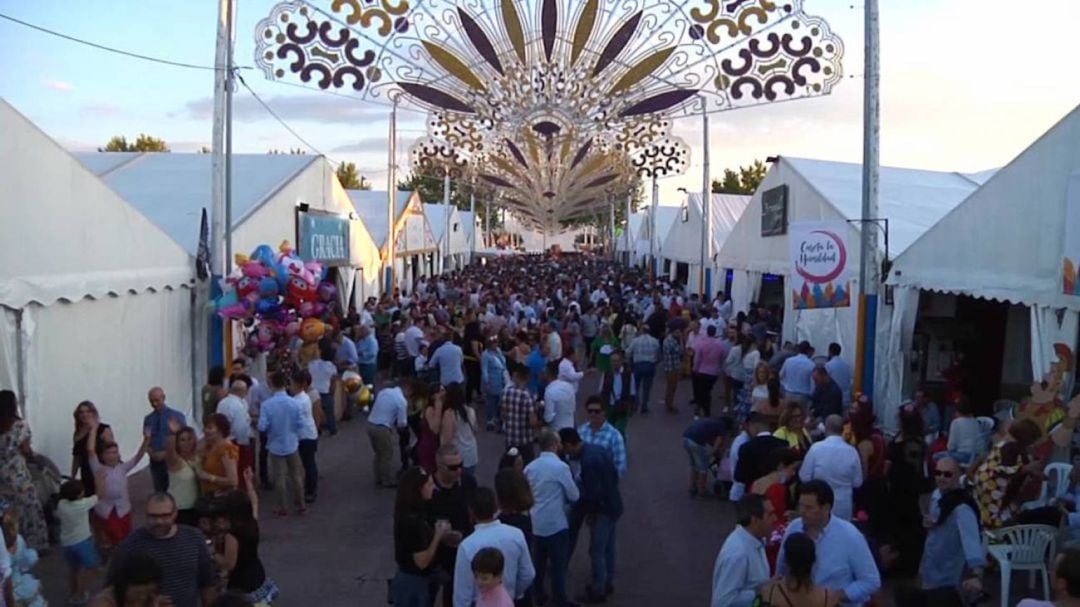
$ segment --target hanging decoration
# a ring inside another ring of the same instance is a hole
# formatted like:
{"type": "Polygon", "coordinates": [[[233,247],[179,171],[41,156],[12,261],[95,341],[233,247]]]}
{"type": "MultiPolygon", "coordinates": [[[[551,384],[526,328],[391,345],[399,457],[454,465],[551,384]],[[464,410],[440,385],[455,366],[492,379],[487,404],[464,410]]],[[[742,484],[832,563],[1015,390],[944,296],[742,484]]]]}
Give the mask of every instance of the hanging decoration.
{"type": "Polygon", "coordinates": [[[672,117],[724,111],[827,94],[841,81],[843,45],[824,20],[804,13],[802,0],[627,0],[613,3],[594,0],[292,0],[276,5],[256,29],[256,62],[269,78],[302,83],[376,102],[394,99],[429,110],[428,135],[412,146],[413,167],[424,172],[433,168],[469,177],[498,189],[505,204],[530,221],[550,226],[566,219],[596,212],[611,195],[625,195],[639,178],[680,174],[689,166],[689,149],[671,130],[672,117]]]}

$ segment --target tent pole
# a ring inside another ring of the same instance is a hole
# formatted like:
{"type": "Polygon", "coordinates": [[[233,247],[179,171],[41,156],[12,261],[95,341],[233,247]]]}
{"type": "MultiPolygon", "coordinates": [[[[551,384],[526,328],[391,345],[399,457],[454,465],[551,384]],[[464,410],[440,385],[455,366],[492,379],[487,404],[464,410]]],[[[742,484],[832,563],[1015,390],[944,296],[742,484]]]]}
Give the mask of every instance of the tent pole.
{"type": "Polygon", "coordinates": [[[863,136],[862,201],[860,229],[861,242],[860,255],[860,336],[857,358],[861,371],[856,377],[856,389],[872,396],[874,380],[874,359],[877,299],[880,280],[879,276],[877,230],[870,223],[878,219],[879,140],[880,135],[879,110],[880,65],[879,60],[879,23],[878,0],[867,0],[864,7],[865,55],[863,136]]]}
{"type": "MultiPolygon", "coordinates": [[[[226,247],[228,212],[226,177],[228,173],[226,143],[226,124],[228,120],[228,104],[232,34],[233,0],[219,0],[215,58],[214,93],[212,140],[212,181],[210,221],[211,302],[222,294],[222,282],[230,263],[226,247]]],[[[224,365],[224,340],[222,319],[212,313],[209,324],[208,366],[224,365]]]]}
{"type": "Polygon", "coordinates": [[[472,239],[469,244],[470,247],[468,257],[468,264],[472,265],[475,248],[476,214],[475,195],[475,191],[471,189],[470,192],[470,214],[473,224],[471,227],[471,232],[473,235],[472,239]]]}
{"type": "Polygon", "coordinates": [[[385,287],[384,294],[392,295],[395,282],[394,270],[395,254],[396,250],[395,246],[396,176],[396,123],[398,98],[395,94],[392,99],[392,105],[389,123],[388,168],[388,231],[386,239],[386,250],[384,260],[384,275],[385,287]]]}
{"type": "Polygon", "coordinates": [[[634,193],[633,190],[627,194],[625,209],[625,215],[626,227],[624,233],[626,239],[627,261],[627,265],[631,265],[631,260],[634,259],[634,251],[632,247],[635,246],[631,241],[630,226],[629,221],[634,193]]]}
{"type": "Polygon", "coordinates": [[[652,194],[650,218],[650,265],[652,277],[655,280],[659,275],[659,262],[657,257],[656,234],[656,217],[659,195],[659,188],[655,171],[652,177],[652,194]]]}
{"type": "Polygon", "coordinates": [[[450,179],[449,170],[445,170],[443,185],[443,200],[444,210],[446,217],[444,224],[444,238],[442,272],[444,273],[449,269],[450,249],[450,230],[451,226],[450,199],[450,179]]]}

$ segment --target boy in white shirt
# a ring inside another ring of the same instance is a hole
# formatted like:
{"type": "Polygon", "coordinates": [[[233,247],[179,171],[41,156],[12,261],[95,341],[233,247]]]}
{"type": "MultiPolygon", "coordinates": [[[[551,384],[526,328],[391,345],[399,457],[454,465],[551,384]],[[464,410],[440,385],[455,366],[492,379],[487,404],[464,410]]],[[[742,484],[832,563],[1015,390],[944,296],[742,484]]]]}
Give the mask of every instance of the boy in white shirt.
{"type": "Polygon", "coordinates": [[[83,487],[81,482],[74,480],[68,480],[61,487],[57,513],[61,526],[61,543],[65,560],[69,564],[70,574],[69,579],[71,598],[70,602],[82,604],[88,602],[90,597],[88,589],[91,577],[100,566],[100,560],[93,540],[89,522],[89,513],[98,502],[97,496],[83,497],[83,487]]]}

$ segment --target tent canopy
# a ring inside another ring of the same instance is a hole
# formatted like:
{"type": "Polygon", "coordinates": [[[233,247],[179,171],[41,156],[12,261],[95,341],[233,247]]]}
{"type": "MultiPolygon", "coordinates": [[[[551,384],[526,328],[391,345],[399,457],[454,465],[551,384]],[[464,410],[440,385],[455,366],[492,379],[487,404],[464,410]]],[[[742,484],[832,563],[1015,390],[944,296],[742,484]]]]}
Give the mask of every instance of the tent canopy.
{"type": "Polygon", "coordinates": [[[1067,206],[1070,194],[1080,205],[1080,107],[1077,107],[985,183],[983,187],[941,220],[896,259],[888,280],[889,284],[956,293],[1031,305],[1035,304],[1080,309],[1080,298],[1062,294],[1062,260],[1065,244],[1067,206]]]}
{"type": "Polygon", "coordinates": [[[628,221],[628,226],[626,230],[618,239],[616,246],[617,252],[625,252],[634,250],[645,216],[644,212],[639,211],[631,214],[628,221]],[[629,235],[629,248],[627,245],[627,232],[629,235]]]}
{"type": "MultiPolygon", "coordinates": [[[[667,233],[660,248],[660,256],[678,262],[693,264],[699,264],[701,260],[701,232],[702,228],[701,193],[689,194],[682,208],[686,208],[685,221],[682,212],[667,233]]],[[[710,229],[712,244],[712,253],[719,250],[750,202],[751,196],[721,194],[712,194],[710,198],[710,229]]]]}
{"type": "MultiPolygon", "coordinates": [[[[191,255],[197,252],[202,209],[209,209],[212,196],[212,155],[192,153],[115,153],[81,152],[74,155],[85,167],[99,176],[112,188],[155,222],[191,255]]],[[[256,212],[281,189],[321,157],[304,155],[250,154],[234,154],[232,162],[232,227],[234,231],[256,212]]]]}
{"type": "MultiPolygon", "coordinates": [[[[388,216],[387,209],[388,195],[387,191],[362,190],[346,190],[357,213],[365,225],[373,240],[380,250],[385,247],[388,233],[388,216]]],[[[415,192],[398,190],[396,199],[395,217],[399,221],[415,192]]]]}
{"type": "Polygon", "coordinates": [[[452,205],[434,204],[424,203],[423,208],[434,237],[439,246],[441,251],[445,251],[446,247],[445,241],[447,224],[447,217],[449,213],[450,231],[449,237],[450,243],[450,254],[452,255],[469,252],[468,241],[463,226],[464,222],[457,207],[452,205]]]}
{"type": "MultiPolygon", "coordinates": [[[[763,193],[781,185],[788,186],[787,221],[832,220],[848,221],[860,219],[861,213],[862,168],[860,164],[782,157],[771,168],[751,200],[749,211],[743,214],[719,252],[718,265],[725,268],[740,269],[783,275],[790,272],[787,235],[761,237],[761,197],[763,193]]],[[[948,213],[974,192],[992,171],[969,175],[958,173],[887,167],[881,167],[879,186],[879,216],[889,219],[889,257],[895,258],[948,213]]],[[[848,243],[857,243],[861,231],[858,223],[850,223],[848,243]]],[[[849,264],[855,268],[859,263],[857,246],[850,246],[849,264]]],[[[877,241],[884,252],[884,238],[877,241]]]]}
{"type": "Polygon", "coordinates": [[[85,298],[190,284],[195,272],[189,256],[140,211],[84,167],[52,139],[7,103],[0,99],[0,183],[5,184],[0,194],[0,238],[18,247],[18,253],[0,269],[0,305],[18,310],[33,301],[46,306],[59,300],[76,301],[85,298]]]}
{"type": "Polygon", "coordinates": [[[473,251],[477,249],[475,240],[476,230],[476,223],[478,219],[475,213],[471,211],[458,211],[461,223],[461,228],[466,238],[467,247],[466,251],[473,251]]]}

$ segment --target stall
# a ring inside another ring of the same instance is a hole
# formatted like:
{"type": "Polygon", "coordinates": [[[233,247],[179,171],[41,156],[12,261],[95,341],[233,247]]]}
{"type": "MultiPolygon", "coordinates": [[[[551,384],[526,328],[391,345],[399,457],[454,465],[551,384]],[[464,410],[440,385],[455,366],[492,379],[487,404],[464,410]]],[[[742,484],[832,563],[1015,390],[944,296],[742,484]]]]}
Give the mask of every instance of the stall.
{"type": "Polygon", "coordinates": [[[22,414],[33,430],[33,447],[66,471],[71,461],[72,412],[80,401],[91,400],[111,427],[125,457],[133,455],[142,439],[142,418],[149,410],[146,393],[151,386],[162,386],[172,407],[192,413],[199,385],[191,318],[206,301],[198,300],[193,260],[179,244],[7,103],[0,99],[0,218],[0,234],[12,253],[0,271],[0,389],[13,389],[21,400],[22,414]]]}
{"type": "MultiPolygon", "coordinates": [[[[418,193],[410,191],[398,191],[395,198],[394,255],[394,280],[406,292],[411,294],[414,283],[422,276],[433,276],[437,274],[436,256],[439,252],[438,245],[423,209],[423,203],[418,193]]],[[[348,195],[356,212],[363,222],[381,253],[384,266],[390,257],[387,248],[387,238],[390,232],[388,212],[388,193],[384,191],[360,190],[348,190],[348,195]]]]}
{"type": "Polygon", "coordinates": [[[977,407],[988,408],[996,398],[1019,399],[1027,394],[1031,380],[1041,380],[1058,357],[1054,344],[1063,344],[1076,353],[1080,297],[1075,274],[1080,256],[1080,108],[1076,108],[987,181],[985,185],[897,256],[887,279],[894,303],[887,324],[879,328],[879,375],[885,379],[891,398],[910,395],[919,383],[942,384],[968,395],[977,407]]]}
{"type": "Polygon", "coordinates": [[[460,269],[469,262],[469,240],[464,227],[464,218],[456,206],[439,204],[425,204],[423,206],[424,213],[438,247],[438,271],[441,273],[460,269]]]}
{"type": "MultiPolygon", "coordinates": [[[[807,340],[821,353],[834,341],[840,344],[847,359],[853,360],[856,350],[858,281],[862,176],[860,164],[782,157],[775,161],[718,254],[717,266],[732,270],[731,299],[736,310],[746,310],[750,302],[782,308],[784,340],[807,340]],[[803,291],[810,273],[793,271],[800,250],[831,249],[821,256],[835,265],[830,272],[833,287],[826,292],[803,291]]],[[[879,184],[879,218],[888,220],[888,252],[883,238],[878,239],[881,258],[894,258],[904,252],[911,244],[977,189],[988,176],[882,167],[879,184]]],[[[866,229],[884,229],[884,222],[870,226],[866,229]]],[[[883,306],[888,298],[879,299],[883,306]]]]}
{"type": "MultiPolygon", "coordinates": [[[[660,257],[675,263],[675,279],[687,286],[689,292],[701,292],[701,258],[703,219],[700,193],[689,194],[680,208],[680,213],[667,233],[660,248],[660,257]]],[[[749,204],[750,196],[724,194],[711,194],[709,208],[709,227],[711,246],[706,256],[707,265],[711,267],[714,257],[749,204]]],[[[722,282],[718,288],[714,277],[712,291],[722,289],[722,282]]]]}

